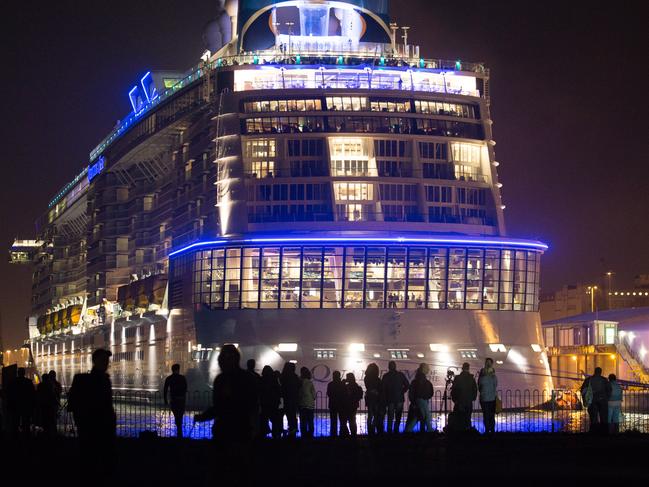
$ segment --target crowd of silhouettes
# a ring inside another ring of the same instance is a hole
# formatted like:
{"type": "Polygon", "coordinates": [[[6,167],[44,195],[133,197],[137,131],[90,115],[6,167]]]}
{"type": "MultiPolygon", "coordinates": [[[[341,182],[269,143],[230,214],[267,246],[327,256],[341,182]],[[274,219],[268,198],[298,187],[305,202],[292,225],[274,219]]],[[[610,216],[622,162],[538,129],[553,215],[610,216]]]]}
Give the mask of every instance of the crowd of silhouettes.
{"type": "MultiPolygon", "coordinates": [[[[274,438],[286,437],[293,438],[299,433],[302,438],[312,438],[314,434],[314,415],[316,407],[316,392],[311,372],[308,368],[302,367],[298,376],[295,363],[286,361],[280,373],[267,365],[263,367],[261,376],[255,371],[256,365],[255,360],[248,360],[245,371],[240,366],[241,355],[234,345],[226,345],[221,350],[218,361],[222,372],[215,378],[213,386],[213,405],[205,411],[195,416],[195,421],[214,420],[213,431],[215,440],[238,440],[243,441],[270,436],[274,438]]],[[[334,371],[326,392],[329,408],[331,436],[354,437],[358,434],[357,413],[363,397],[367,406],[367,433],[372,435],[385,433],[385,419],[387,413],[387,433],[399,433],[406,392],[410,394],[410,407],[405,431],[413,431],[416,424],[420,424],[420,431],[432,431],[430,400],[433,396],[433,385],[427,378],[429,365],[421,364],[411,385],[403,373],[397,370],[396,362],[390,361],[388,371],[381,377],[378,365],[373,363],[368,366],[363,379],[365,390],[357,383],[355,375],[349,371],[343,379],[340,371],[334,371]]]]}

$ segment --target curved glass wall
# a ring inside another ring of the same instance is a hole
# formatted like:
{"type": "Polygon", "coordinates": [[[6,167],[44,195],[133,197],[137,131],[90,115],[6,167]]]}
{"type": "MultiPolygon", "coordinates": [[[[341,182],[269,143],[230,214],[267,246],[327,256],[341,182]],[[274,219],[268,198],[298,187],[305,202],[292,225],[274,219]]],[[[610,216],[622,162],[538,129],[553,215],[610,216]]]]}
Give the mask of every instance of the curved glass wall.
{"type": "Polygon", "coordinates": [[[452,309],[537,311],[540,252],[528,250],[472,247],[370,245],[292,246],[214,248],[185,254],[176,258],[174,276],[178,279],[191,279],[193,292],[192,302],[197,309],[273,309],[322,308],[409,309],[452,309]]]}

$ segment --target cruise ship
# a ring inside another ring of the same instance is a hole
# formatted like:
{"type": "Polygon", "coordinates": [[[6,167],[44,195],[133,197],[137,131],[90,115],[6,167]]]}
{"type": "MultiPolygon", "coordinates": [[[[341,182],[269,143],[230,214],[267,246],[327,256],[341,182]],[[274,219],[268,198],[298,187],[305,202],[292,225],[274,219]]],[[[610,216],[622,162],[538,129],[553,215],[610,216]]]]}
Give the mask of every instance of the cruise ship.
{"type": "Polygon", "coordinates": [[[227,3],[205,30],[207,49],[188,72],[144,71],[127,92],[132,110],[90,153],[82,171],[57,193],[38,222],[35,239],[16,242],[11,259],[34,266],[29,345],[38,369],[55,369],[67,385],[75,373],[89,369],[91,351],[102,346],[113,351],[111,373],[116,388],[155,391],[174,363],[180,363],[194,389],[207,388],[218,371],[216,357],[223,344],[236,344],[244,357],[278,369],[288,360],[310,368],[321,391],[335,370],[354,372],[359,379],[370,362],[385,370],[391,359],[410,376],[422,361],[431,365],[434,386],[443,387],[446,376],[468,361],[476,372],[488,356],[495,360],[502,390],[551,390],[552,384],[538,310],[540,259],[547,247],[543,242],[511,237],[506,231],[490,109],[490,71],[481,63],[423,58],[418,47],[408,44],[408,29],[390,22],[387,0],[243,0],[227,3]]]}

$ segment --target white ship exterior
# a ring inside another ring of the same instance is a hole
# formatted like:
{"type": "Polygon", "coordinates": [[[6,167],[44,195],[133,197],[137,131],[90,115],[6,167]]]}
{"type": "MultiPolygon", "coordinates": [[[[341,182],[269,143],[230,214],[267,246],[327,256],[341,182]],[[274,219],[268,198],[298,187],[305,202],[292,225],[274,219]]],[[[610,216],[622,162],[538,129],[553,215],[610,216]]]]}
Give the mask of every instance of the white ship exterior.
{"type": "Polygon", "coordinates": [[[495,359],[502,389],[552,389],[538,311],[540,259],[547,247],[541,242],[512,238],[506,234],[490,114],[489,71],[481,64],[421,58],[417,47],[397,42],[398,28],[388,23],[387,0],[323,1],[242,0],[211,25],[211,33],[222,40],[190,73],[147,72],[128,94],[134,110],[91,152],[89,165],[55,197],[38,225],[37,245],[13,253],[34,265],[33,310],[30,344],[38,369],[56,369],[68,385],[73,374],[89,368],[91,350],[103,346],[113,351],[112,378],[117,388],[157,390],[172,363],[181,363],[195,388],[206,387],[217,372],[216,357],[222,344],[236,343],[244,357],[278,368],[288,359],[309,367],[321,389],[335,370],[361,372],[373,361],[385,370],[390,359],[411,374],[421,361],[432,365],[434,385],[441,386],[448,369],[469,361],[476,372],[487,356],[495,359]]]}

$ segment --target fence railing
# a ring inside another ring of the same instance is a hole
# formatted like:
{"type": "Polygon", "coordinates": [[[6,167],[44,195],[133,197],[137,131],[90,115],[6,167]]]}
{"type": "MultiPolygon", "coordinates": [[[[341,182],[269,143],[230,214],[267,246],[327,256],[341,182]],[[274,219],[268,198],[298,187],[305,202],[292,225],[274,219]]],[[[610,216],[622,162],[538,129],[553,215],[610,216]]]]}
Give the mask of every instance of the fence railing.
{"type": "MultiPolygon", "coordinates": [[[[588,411],[582,406],[579,394],[573,391],[505,390],[499,393],[504,410],[496,415],[496,431],[515,433],[586,433],[589,428],[588,411]]],[[[153,432],[162,437],[172,437],[177,434],[174,418],[159,392],[114,391],[113,402],[117,417],[117,435],[123,437],[137,437],[143,432],[153,432]]],[[[626,391],[624,398],[619,430],[649,433],[649,391],[626,391]]],[[[186,410],[183,420],[183,435],[195,439],[210,439],[212,435],[212,422],[194,423],[194,415],[207,409],[212,403],[211,391],[199,391],[187,394],[186,410]]],[[[454,406],[449,396],[446,400],[442,391],[436,391],[430,403],[433,430],[443,431],[454,406]]],[[[318,391],[314,419],[315,437],[330,436],[330,422],[327,397],[318,391]]],[[[66,436],[76,436],[76,430],[71,413],[66,410],[65,394],[58,418],[58,432],[66,436]]],[[[362,400],[356,416],[359,436],[367,434],[367,408],[362,400]]],[[[474,401],[472,424],[480,432],[484,432],[482,412],[479,401],[474,401]]],[[[410,404],[405,400],[399,431],[404,431],[410,404]]],[[[287,419],[283,417],[284,430],[287,430],[287,419]]],[[[388,420],[384,415],[384,429],[388,420]]]]}

